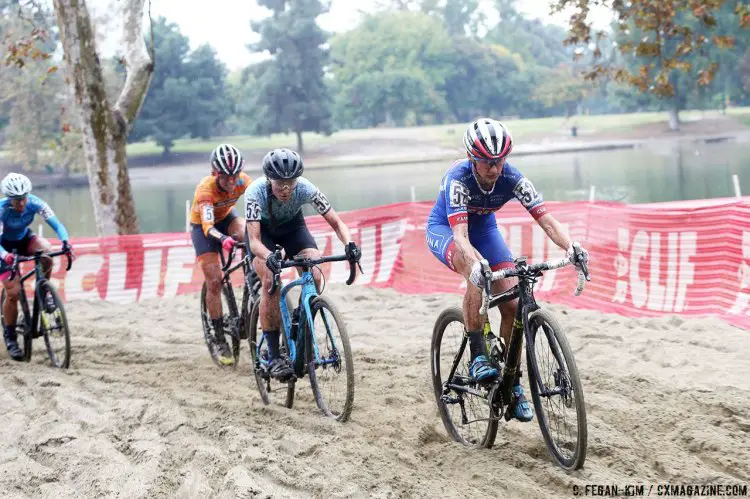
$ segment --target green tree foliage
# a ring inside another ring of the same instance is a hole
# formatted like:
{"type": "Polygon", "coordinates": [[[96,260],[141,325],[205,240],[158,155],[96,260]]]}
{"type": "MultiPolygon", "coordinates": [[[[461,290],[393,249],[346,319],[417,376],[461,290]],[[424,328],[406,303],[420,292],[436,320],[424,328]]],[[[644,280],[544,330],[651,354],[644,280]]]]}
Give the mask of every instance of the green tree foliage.
{"type": "Polygon", "coordinates": [[[367,16],[358,28],[342,34],[333,39],[331,45],[334,64],[331,70],[333,76],[340,88],[336,105],[337,121],[348,126],[373,126],[386,121],[392,121],[396,124],[403,125],[408,116],[416,116],[415,121],[422,121],[425,115],[443,114],[448,108],[442,88],[453,73],[452,60],[454,56],[452,41],[443,28],[439,20],[420,12],[400,11],[367,16]]]}
{"type": "Polygon", "coordinates": [[[530,65],[537,65],[549,68],[556,68],[559,64],[569,61],[573,51],[567,50],[562,43],[565,38],[565,30],[560,26],[549,24],[543,24],[539,19],[528,19],[518,13],[515,6],[516,0],[494,0],[500,17],[500,22],[488,32],[485,41],[502,45],[512,52],[518,54],[530,65]]]}
{"type": "Polygon", "coordinates": [[[63,134],[61,116],[66,97],[63,81],[49,55],[53,51],[56,40],[46,34],[52,32],[51,27],[54,23],[51,12],[29,6],[13,0],[0,1],[0,37],[6,42],[0,46],[3,69],[0,73],[0,130],[2,134],[2,145],[9,153],[10,162],[19,164],[26,170],[38,169],[51,161],[50,149],[63,134]]]}
{"type": "Polygon", "coordinates": [[[579,71],[569,65],[562,65],[557,68],[550,70],[546,70],[546,74],[542,82],[534,88],[533,98],[538,101],[544,106],[550,108],[562,108],[566,118],[574,114],[583,101],[592,91],[591,83],[585,81],[579,71]]]}
{"type": "Polygon", "coordinates": [[[223,63],[218,60],[215,50],[208,45],[204,45],[191,52],[188,38],[180,33],[178,26],[161,17],[153,25],[156,60],[155,70],[147,96],[129,139],[135,141],[150,138],[163,147],[165,155],[169,153],[176,139],[186,136],[207,139],[221,131],[223,122],[233,109],[225,85],[227,71],[223,63]]]}
{"type": "Polygon", "coordinates": [[[311,131],[328,134],[332,132],[331,111],[331,99],[325,79],[324,69],[328,63],[329,51],[327,44],[328,35],[317,25],[316,19],[328,10],[319,0],[260,0],[260,4],[272,11],[272,15],[261,21],[251,23],[253,30],[261,35],[261,41],[249,48],[270,55],[270,59],[256,65],[251,71],[255,84],[255,88],[246,88],[254,94],[240,97],[251,99],[256,103],[252,112],[255,132],[263,134],[292,132],[297,135],[297,150],[303,152],[302,132],[311,131]]]}

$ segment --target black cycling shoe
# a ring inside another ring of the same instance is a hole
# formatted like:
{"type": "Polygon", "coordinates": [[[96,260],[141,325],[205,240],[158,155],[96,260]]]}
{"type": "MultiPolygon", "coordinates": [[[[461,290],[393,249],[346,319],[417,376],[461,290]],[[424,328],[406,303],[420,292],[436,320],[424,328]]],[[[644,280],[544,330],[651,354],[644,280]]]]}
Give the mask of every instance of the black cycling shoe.
{"type": "Polygon", "coordinates": [[[279,381],[288,381],[292,377],[294,373],[292,368],[287,358],[282,356],[279,356],[272,360],[268,370],[271,377],[279,381]]]}
{"type": "Polygon", "coordinates": [[[19,346],[17,340],[17,334],[14,332],[10,334],[8,333],[7,328],[4,335],[5,344],[10,357],[14,360],[18,361],[23,360],[24,355],[19,346]]]}

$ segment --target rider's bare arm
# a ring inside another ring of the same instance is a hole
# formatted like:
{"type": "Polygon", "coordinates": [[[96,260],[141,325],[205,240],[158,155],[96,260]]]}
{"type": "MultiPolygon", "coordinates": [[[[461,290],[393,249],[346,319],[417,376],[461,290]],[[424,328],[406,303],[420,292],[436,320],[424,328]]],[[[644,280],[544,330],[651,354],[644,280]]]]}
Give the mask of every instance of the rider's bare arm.
{"type": "Polygon", "coordinates": [[[571,247],[571,239],[563,227],[550,213],[547,213],[537,219],[537,222],[542,228],[548,236],[557,246],[566,251],[571,247]]]}
{"type": "Polygon", "coordinates": [[[351,236],[348,227],[341,219],[334,209],[329,207],[323,216],[326,221],[335,232],[345,247],[351,240],[351,236]]]}
{"type": "Polygon", "coordinates": [[[261,237],[261,231],[260,222],[256,221],[248,221],[246,224],[250,248],[250,252],[257,257],[264,260],[272,253],[263,243],[261,237]]]}

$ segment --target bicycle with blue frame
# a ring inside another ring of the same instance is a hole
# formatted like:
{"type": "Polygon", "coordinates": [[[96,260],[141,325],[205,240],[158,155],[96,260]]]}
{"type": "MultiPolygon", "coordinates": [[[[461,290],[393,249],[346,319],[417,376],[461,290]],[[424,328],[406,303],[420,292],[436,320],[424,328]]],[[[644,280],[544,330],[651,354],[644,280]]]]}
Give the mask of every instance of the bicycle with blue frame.
{"type": "MultiPolygon", "coordinates": [[[[344,255],[333,256],[311,259],[298,256],[292,259],[282,260],[281,248],[277,245],[275,253],[282,269],[293,267],[302,268],[301,276],[280,288],[280,306],[283,332],[280,349],[282,355],[287,355],[293,368],[293,375],[287,380],[274,380],[270,375],[266,340],[259,323],[259,306],[252,307],[247,325],[249,329],[247,334],[254,367],[254,374],[262,401],[267,405],[271,403],[274,393],[286,391],[284,405],[290,409],[293,405],[296,381],[308,375],[317,406],[326,415],[342,422],[348,419],[352,409],[354,394],[354,378],[352,354],[346,326],[340,313],[330,298],[320,295],[313,277],[312,269],[324,263],[348,261],[350,266],[350,275],[346,282],[350,286],[355,278],[358,261],[344,255]],[[344,395],[338,404],[333,395],[327,390],[329,378],[338,378],[342,373],[345,377],[344,395]],[[290,310],[289,290],[300,286],[300,295],[298,303],[294,310],[290,310]]],[[[273,276],[273,283],[268,293],[273,295],[280,285],[280,272],[273,276]]]]}

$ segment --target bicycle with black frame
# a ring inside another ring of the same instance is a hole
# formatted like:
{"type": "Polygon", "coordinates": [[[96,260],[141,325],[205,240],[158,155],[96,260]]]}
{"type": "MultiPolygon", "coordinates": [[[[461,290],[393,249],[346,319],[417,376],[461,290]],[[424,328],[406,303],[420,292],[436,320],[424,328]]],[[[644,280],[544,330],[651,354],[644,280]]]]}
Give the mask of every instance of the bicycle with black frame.
{"type": "MultiPolygon", "coordinates": [[[[225,257],[223,251],[219,251],[222,268],[222,320],[224,334],[230,339],[234,362],[231,366],[236,366],[239,360],[241,340],[246,338],[245,320],[254,303],[258,300],[261,283],[251,263],[250,258],[246,251],[246,244],[238,241],[225,257]],[[241,301],[241,308],[238,308],[237,301],[231,279],[231,275],[241,267],[243,271],[243,289],[241,301]],[[238,250],[242,250],[243,255],[241,259],[233,265],[235,254],[238,250]]],[[[207,283],[203,283],[201,294],[201,313],[204,338],[210,354],[215,364],[220,367],[226,367],[219,362],[218,345],[206,303],[207,283]]]]}
{"type": "MultiPolygon", "coordinates": [[[[523,256],[515,260],[515,267],[494,272],[484,265],[485,286],[480,314],[485,318],[484,335],[489,359],[501,374],[493,383],[476,383],[469,374],[470,357],[462,310],[457,307],[451,307],[442,312],[434,325],[431,352],[432,379],[436,400],[444,426],[454,440],[468,446],[489,448],[494,444],[499,422],[503,417],[507,422],[512,416],[512,387],[521,367],[520,350],[525,342],[528,380],[538,423],[549,452],[558,465],[567,471],[581,468],[585,461],[587,445],[587,424],[583,390],[574,357],[563,330],[551,312],[540,307],[534,297],[534,285],[544,272],[572,265],[568,258],[529,265],[523,256]],[[487,313],[489,308],[516,298],[519,302],[508,348],[492,333],[487,313]],[[491,281],[517,276],[518,282],[511,290],[491,295],[491,281]],[[456,353],[448,351],[447,333],[454,324],[461,337],[456,353]],[[575,423],[556,413],[556,409],[574,409],[575,423]]],[[[575,296],[579,295],[590,277],[578,245],[574,244],[579,272],[575,296]]]]}
{"type": "MultiPolygon", "coordinates": [[[[349,417],[353,406],[354,388],[353,360],[346,325],[340,313],[330,298],[319,294],[312,272],[313,268],[324,263],[349,261],[350,275],[346,282],[348,286],[354,282],[359,261],[346,255],[331,256],[314,259],[299,256],[282,261],[281,247],[276,245],[275,256],[280,262],[280,269],[299,267],[302,271],[300,277],[280,288],[280,310],[282,322],[281,353],[288,356],[294,371],[289,380],[273,380],[269,372],[267,343],[259,323],[259,307],[253,307],[248,322],[248,339],[253,360],[255,378],[263,403],[269,405],[275,391],[286,391],[284,405],[290,409],[293,405],[296,380],[308,375],[317,406],[327,416],[344,423],[349,417]],[[344,373],[343,394],[340,401],[334,392],[333,379],[344,373]],[[294,287],[300,287],[300,294],[297,306],[293,308],[288,293],[294,287]]],[[[272,295],[281,284],[280,272],[275,274],[268,293],[272,295]]]]}
{"type": "MultiPolygon", "coordinates": [[[[23,352],[23,360],[29,362],[32,358],[32,340],[43,336],[49,359],[54,367],[65,369],[69,367],[71,358],[71,344],[69,327],[63,303],[54,285],[47,279],[42,262],[43,257],[53,258],[65,254],[67,258],[66,272],[72,267],[72,258],[69,251],[61,250],[48,253],[39,250],[30,256],[20,256],[14,248],[12,253],[14,258],[11,267],[10,281],[19,275],[21,289],[19,298],[20,310],[16,320],[16,333],[24,339],[18,343],[23,352]],[[25,282],[32,277],[35,277],[33,304],[30,308],[25,286],[25,282]],[[34,261],[34,267],[25,274],[21,274],[20,263],[34,261]]],[[[7,290],[3,289],[0,299],[0,312],[4,309],[7,290]]],[[[5,328],[5,318],[0,314],[0,321],[5,328]]]]}

